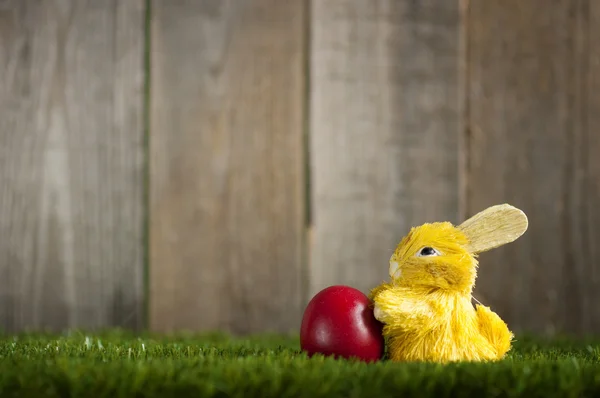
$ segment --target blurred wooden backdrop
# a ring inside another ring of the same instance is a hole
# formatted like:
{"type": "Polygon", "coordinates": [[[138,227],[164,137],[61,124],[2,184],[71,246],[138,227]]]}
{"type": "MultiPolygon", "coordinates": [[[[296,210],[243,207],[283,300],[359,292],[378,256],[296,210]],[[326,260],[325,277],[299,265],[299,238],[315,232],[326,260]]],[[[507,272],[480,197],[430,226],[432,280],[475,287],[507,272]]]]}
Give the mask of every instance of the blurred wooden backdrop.
{"type": "Polygon", "coordinates": [[[515,331],[600,333],[600,4],[591,0],[493,0],[226,0],[0,0],[0,327],[6,330],[120,327],[161,331],[222,329],[237,333],[297,331],[305,304],[319,290],[331,284],[349,284],[365,291],[386,278],[389,255],[410,226],[429,221],[459,221],[490,205],[507,202],[522,208],[530,218],[530,230],[513,244],[482,255],[476,296],[506,319],[515,331]]]}

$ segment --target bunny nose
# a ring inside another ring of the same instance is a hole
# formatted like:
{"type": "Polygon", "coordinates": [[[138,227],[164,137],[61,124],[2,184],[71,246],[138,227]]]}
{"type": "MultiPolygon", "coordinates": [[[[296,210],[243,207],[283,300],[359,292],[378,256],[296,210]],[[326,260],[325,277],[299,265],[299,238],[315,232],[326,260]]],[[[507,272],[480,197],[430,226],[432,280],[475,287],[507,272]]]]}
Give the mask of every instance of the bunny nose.
{"type": "Polygon", "coordinates": [[[389,276],[392,278],[399,278],[401,275],[401,271],[399,267],[399,263],[395,261],[391,261],[389,265],[389,276]]]}

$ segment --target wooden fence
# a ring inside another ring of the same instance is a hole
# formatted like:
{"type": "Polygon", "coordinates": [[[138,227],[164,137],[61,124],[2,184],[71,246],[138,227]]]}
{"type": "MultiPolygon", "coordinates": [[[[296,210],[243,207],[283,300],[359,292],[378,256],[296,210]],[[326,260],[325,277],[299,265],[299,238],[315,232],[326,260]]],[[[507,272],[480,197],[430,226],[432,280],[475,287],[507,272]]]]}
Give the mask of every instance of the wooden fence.
{"type": "Polygon", "coordinates": [[[161,331],[222,329],[238,333],[297,330],[306,301],[321,288],[334,284],[349,284],[365,291],[387,277],[387,262],[396,244],[412,225],[441,220],[456,222],[490,205],[507,202],[522,208],[530,218],[529,232],[513,244],[482,255],[476,297],[501,314],[515,331],[600,333],[600,61],[600,4],[591,0],[418,0],[152,0],[0,0],[0,327],[7,330],[120,327],[161,331]]]}

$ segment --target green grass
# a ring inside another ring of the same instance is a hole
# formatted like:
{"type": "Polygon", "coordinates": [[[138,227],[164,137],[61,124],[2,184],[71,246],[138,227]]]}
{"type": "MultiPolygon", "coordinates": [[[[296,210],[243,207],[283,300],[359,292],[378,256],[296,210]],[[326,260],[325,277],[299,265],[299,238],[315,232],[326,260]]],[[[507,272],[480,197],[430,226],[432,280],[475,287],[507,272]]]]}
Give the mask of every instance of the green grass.
{"type": "Polygon", "coordinates": [[[545,340],[521,338],[509,358],[496,364],[463,363],[446,365],[411,363],[400,364],[387,361],[371,364],[320,357],[310,359],[300,352],[297,339],[278,336],[261,336],[239,339],[221,335],[136,336],[119,331],[89,335],[74,332],[69,335],[0,335],[0,396],[65,397],[164,397],[172,396],[230,397],[349,397],[408,396],[431,397],[466,396],[481,397],[504,396],[543,397],[554,396],[579,397],[600,395],[600,345],[593,341],[545,340]]]}

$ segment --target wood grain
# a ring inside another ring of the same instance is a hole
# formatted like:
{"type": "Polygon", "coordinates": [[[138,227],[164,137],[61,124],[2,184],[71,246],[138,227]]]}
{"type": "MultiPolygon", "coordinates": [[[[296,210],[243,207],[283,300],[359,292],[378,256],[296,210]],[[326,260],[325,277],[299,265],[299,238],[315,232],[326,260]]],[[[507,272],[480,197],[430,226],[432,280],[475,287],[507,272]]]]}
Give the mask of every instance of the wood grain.
{"type": "Polygon", "coordinates": [[[144,0],[66,1],[3,0],[0,6],[0,327],[9,331],[36,329],[94,328],[116,326],[138,329],[143,324],[143,99],[144,0]]]}
{"type": "Polygon", "coordinates": [[[310,280],[310,295],[329,285],[348,284],[366,292],[387,277],[388,261],[395,247],[411,227],[429,221],[459,221],[459,161],[462,114],[459,76],[461,47],[459,42],[460,12],[458,1],[390,1],[333,0],[313,2],[311,20],[311,72],[310,135],[312,218],[310,280]]]}
{"type": "Polygon", "coordinates": [[[580,149],[584,149],[583,169],[586,169],[584,180],[579,187],[582,193],[580,200],[584,203],[579,214],[580,229],[586,234],[586,240],[581,242],[585,252],[585,257],[580,257],[586,275],[579,280],[585,284],[586,306],[582,308],[580,314],[584,332],[591,331],[595,333],[600,333],[600,309],[597,305],[600,300],[598,289],[600,285],[600,247],[596,242],[600,242],[600,159],[598,155],[600,148],[600,4],[590,0],[579,15],[583,17],[587,13],[588,17],[582,19],[579,32],[585,39],[579,53],[583,60],[583,78],[580,86],[583,109],[582,117],[583,121],[584,140],[580,145],[580,149]]]}
{"type": "Polygon", "coordinates": [[[556,0],[550,8],[546,1],[471,1],[469,11],[469,125],[468,209],[473,213],[495,203],[508,202],[524,210],[530,221],[529,231],[516,242],[481,256],[478,297],[492,307],[517,331],[583,333],[600,331],[600,293],[597,288],[600,281],[600,258],[596,243],[600,224],[600,184],[600,164],[596,155],[600,150],[598,107],[600,103],[598,92],[600,67],[600,7],[592,1],[556,0]]]}
{"type": "Polygon", "coordinates": [[[303,307],[303,245],[305,224],[303,143],[305,96],[305,2],[301,0],[199,1],[157,1],[152,2],[151,107],[151,211],[150,325],[153,330],[168,332],[180,329],[201,330],[224,330],[239,334],[263,331],[298,331],[303,307]]]}

